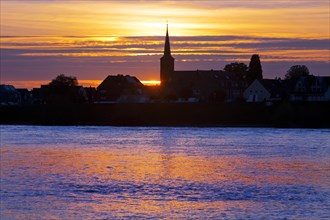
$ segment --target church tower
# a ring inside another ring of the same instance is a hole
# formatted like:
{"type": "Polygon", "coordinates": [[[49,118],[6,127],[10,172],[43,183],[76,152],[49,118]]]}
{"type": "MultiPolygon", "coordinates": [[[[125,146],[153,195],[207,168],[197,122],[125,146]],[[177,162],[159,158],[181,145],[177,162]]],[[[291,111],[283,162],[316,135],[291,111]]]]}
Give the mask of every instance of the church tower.
{"type": "Polygon", "coordinates": [[[161,56],[160,63],[160,77],[161,85],[166,87],[171,80],[172,75],[174,72],[174,59],[171,55],[170,44],[168,32],[168,26],[167,24],[166,35],[164,50],[164,54],[162,58],[161,56]]]}

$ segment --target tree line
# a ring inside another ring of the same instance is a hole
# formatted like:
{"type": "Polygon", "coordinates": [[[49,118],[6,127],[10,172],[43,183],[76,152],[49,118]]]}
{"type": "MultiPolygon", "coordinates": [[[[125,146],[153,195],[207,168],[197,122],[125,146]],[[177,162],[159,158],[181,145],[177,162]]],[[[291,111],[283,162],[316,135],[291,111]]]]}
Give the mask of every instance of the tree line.
{"type": "MultiPolygon", "coordinates": [[[[223,70],[229,73],[236,74],[237,74],[243,79],[249,83],[249,84],[253,82],[254,80],[263,78],[263,72],[259,55],[258,54],[254,54],[251,58],[250,62],[248,67],[245,63],[242,63],[236,62],[225,65],[224,69],[223,70]]],[[[308,67],[304,65],[294,65],[289,68],[286,73],[284,77],[285,80],[288,80],[298,78],[301,76],[308,76],[310,73],[308,67]]]]}

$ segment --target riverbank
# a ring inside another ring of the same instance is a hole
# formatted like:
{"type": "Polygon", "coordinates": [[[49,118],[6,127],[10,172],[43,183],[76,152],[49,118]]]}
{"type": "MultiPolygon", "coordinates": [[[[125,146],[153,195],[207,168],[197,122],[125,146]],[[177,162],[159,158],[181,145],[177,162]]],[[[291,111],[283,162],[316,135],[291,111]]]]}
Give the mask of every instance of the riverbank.
{"type": "Polygon", "coordinates": [[[197,126],[250,127],[303,127],[330,128],[330,122],[329,116],[330,108],[330,102],[298,103],[283,102],[268,106],[263,103],[126,103],[92,104],[58,105],[5,106],[0,106],[0,124],[21,124],[44,125],[101,125],[124,126],[197,126]]]}

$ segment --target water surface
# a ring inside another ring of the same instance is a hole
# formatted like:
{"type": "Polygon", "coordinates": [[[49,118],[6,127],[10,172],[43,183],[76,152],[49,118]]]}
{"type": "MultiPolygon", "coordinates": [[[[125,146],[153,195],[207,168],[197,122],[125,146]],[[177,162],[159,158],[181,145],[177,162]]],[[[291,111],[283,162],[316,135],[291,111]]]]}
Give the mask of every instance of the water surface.
{"type": "Polygon", "coordinates": [[[88,126],[75,127],[45,126],[1,126],[1,149],[0,213],[1,219],[73,219],[150,218],[196,218],[203,219],[207,217],[227,219],[268,219],[273,218],[286,219],[330,219],[330,129],[324,129],[221,128],[96,127],[88,126]]]}

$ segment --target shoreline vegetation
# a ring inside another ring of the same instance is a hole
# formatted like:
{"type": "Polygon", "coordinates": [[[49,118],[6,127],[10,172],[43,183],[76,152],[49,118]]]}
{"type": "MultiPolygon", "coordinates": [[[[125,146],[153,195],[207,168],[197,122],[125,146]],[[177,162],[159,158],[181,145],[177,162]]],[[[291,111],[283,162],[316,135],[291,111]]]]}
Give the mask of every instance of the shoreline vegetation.
{"type": "Polygon", "coordinates": [[[263,103],[176,103],[120,103],[98,104],[78,104],[56,105],[37,105],[15,106],[0,106],[0,124],[49,125],[66,125],[71,126],[84,125],[107,126],[173,126],[196,127],[268,127],[301,128],[330,128],[330,102],[281,102],[268,106],[263,103]]]}

